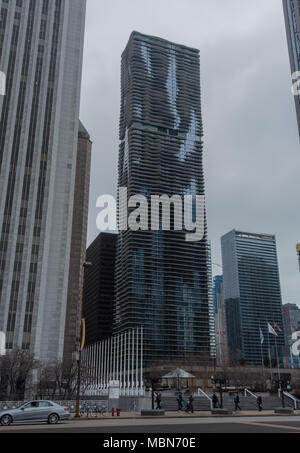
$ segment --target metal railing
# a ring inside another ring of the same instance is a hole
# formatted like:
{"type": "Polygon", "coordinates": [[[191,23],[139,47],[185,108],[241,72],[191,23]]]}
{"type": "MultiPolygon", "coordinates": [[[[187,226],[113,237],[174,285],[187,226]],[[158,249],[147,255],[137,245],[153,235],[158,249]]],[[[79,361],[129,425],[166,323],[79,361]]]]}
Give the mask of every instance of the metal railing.
{"type": "Polygon", "coordinates": [[[244,389],[245,397],[247,397],[247,393],[251,396],[255,398],[256,400],[257,398],[257,396],[248,389],[246,388],[244,389]]]}
{"type": "Polygon", "coordinates": [[[283,394],[285,397],[290,398],[293,402],[295,411],[296,410],[298,409],[299,400],[298,400],[293,396],[289,393],[284,391],[283,394]]]}
{"type": "Polygon", "coordinates": [[[211,410],[213,407],[213,405],[212,398],[211,398],[200,388],[198,388],[198,390],[197,395],[200,396],[202,395],[207,398],[210,402],[211,410]]]}

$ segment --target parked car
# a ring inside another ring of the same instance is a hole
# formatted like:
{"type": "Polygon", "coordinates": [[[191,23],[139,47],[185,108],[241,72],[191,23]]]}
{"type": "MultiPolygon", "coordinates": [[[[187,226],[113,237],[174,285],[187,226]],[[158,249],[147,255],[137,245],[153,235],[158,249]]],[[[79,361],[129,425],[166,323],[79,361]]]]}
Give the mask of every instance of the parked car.
{"type": "Polygon", "coordinates": [[[0,413],[0,424],[3,426],[8,426],[14,423],[23,423],[42,422],[46,422],[50,424],[57,424],[59,421],[68,419],[70,417],[70,413],[69,408],[61,406],[58,404],[51,401],[32,401],[24,404],[18,408],[14,409],[2,410],[0,413]]]}

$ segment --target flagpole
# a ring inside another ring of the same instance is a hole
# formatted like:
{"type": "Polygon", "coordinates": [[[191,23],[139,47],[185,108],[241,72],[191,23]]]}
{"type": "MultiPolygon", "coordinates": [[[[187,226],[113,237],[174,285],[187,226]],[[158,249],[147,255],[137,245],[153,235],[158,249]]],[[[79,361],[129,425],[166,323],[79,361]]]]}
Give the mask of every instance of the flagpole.
{"type": "Polygon", "coordinates": [[[263,336],[260,324],[259,322],[260,332],[260,339],[261,355],[262,363],[263,377],[264,387],[265,385],[265,369],[264,364],[263,351],[263,347],[262,347],[264,339],[263,336]]]}
{"type": "Polygon", "coordinates": [[[276,353],[277,358],[277,362],[278,376],[279,382],[281,379],[280,373],[279,362],[278,351],[277,342],[276,335],[275,337],[276,353]]]}
{"type": "Polygon", "coordinates": [[[269,330],[269,326],[268,328],[268,347],[269,359],[270,369],[271,385],[272,387],[272,380],[273,382],[272,373],[272,367],[271,358],[270,345],[269,330]]]}

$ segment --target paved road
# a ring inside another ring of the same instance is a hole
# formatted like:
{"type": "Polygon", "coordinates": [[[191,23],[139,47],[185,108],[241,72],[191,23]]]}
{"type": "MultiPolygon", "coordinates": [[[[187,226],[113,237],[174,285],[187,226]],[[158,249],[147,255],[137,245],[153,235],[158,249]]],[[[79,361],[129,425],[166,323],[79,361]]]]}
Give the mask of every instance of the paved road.
{"type": "Polygon", "coordinates": [[[210,433],[289,433],[300,434],[300,416],[294,416],[290,417],[280,416],[276,417],[238,417],[178,419],[165,418],[158,421],[157,419],[135,419],[113,420],[109,419],[105,420],[69,421],[55,426],[41,425],[30,425],[12,426],[8,428],[0,427],[0,433],[96,433],[100,434],[119,433],[123,434],[148,433],[210,433]]]}

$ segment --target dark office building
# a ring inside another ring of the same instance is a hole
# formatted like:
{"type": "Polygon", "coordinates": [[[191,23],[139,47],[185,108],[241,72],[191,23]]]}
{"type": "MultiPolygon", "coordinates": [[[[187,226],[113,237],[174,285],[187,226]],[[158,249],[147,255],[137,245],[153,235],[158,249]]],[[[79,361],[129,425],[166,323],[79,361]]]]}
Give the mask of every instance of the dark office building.
{"type": "MultiPolygon", "coordinates": [[[[203,135],[201,105],[199,51],[158,38],[133,32],[122,56],[122,80],[119,163],[119,186],[128,188],[128,198],[137,194],[145,197],[151,206],[150,195],[181,195],[204,195],[203,152],[203,135]]],[[[168,362],[199,362],[209,360],[211,352],[211,304],[211,284],[208,270],[209,252],[205,219],[204,238],[198,242],[186,242],[186,231],[164,231],[161,225],[154,231],[120,231],[117,248],[115,333],[140,325],[144,326],[144,357],[146,366],[168,362]]],[[[171,214],[171,229],[173,220],[171,214]]]]}
{"type": "Polygon", "coordinates": [[[281,363],[285,343],[283,322],[281,293],[275,235],[246,233],[233,230],[221,238],[222,246],[223,274],[229,356],[232,362],[245,361],[250,364],[258,365],[262,364],[262,358],[260,342],[260,327],[264,335],[263,350],[263,357],[268,359],[268,339],[270,343],[271,358],[276,360],[276,350],[275,337],[277,342],[278,351],[281,363]],[[277,331],[278,337],[268,333],[268,322],[273,328],[275,322],[283,332],[277,331]]]}
{"type": "Polygon", "coordinates": [[[82,315],[86,322],[86,344],[89,345],[104,339],[111,337],[113,328],[114,281],[115,253],[117,235],[108,233],[100,233],[87,250],[85,259],[93,265],[85,268],[82,315]]]}

